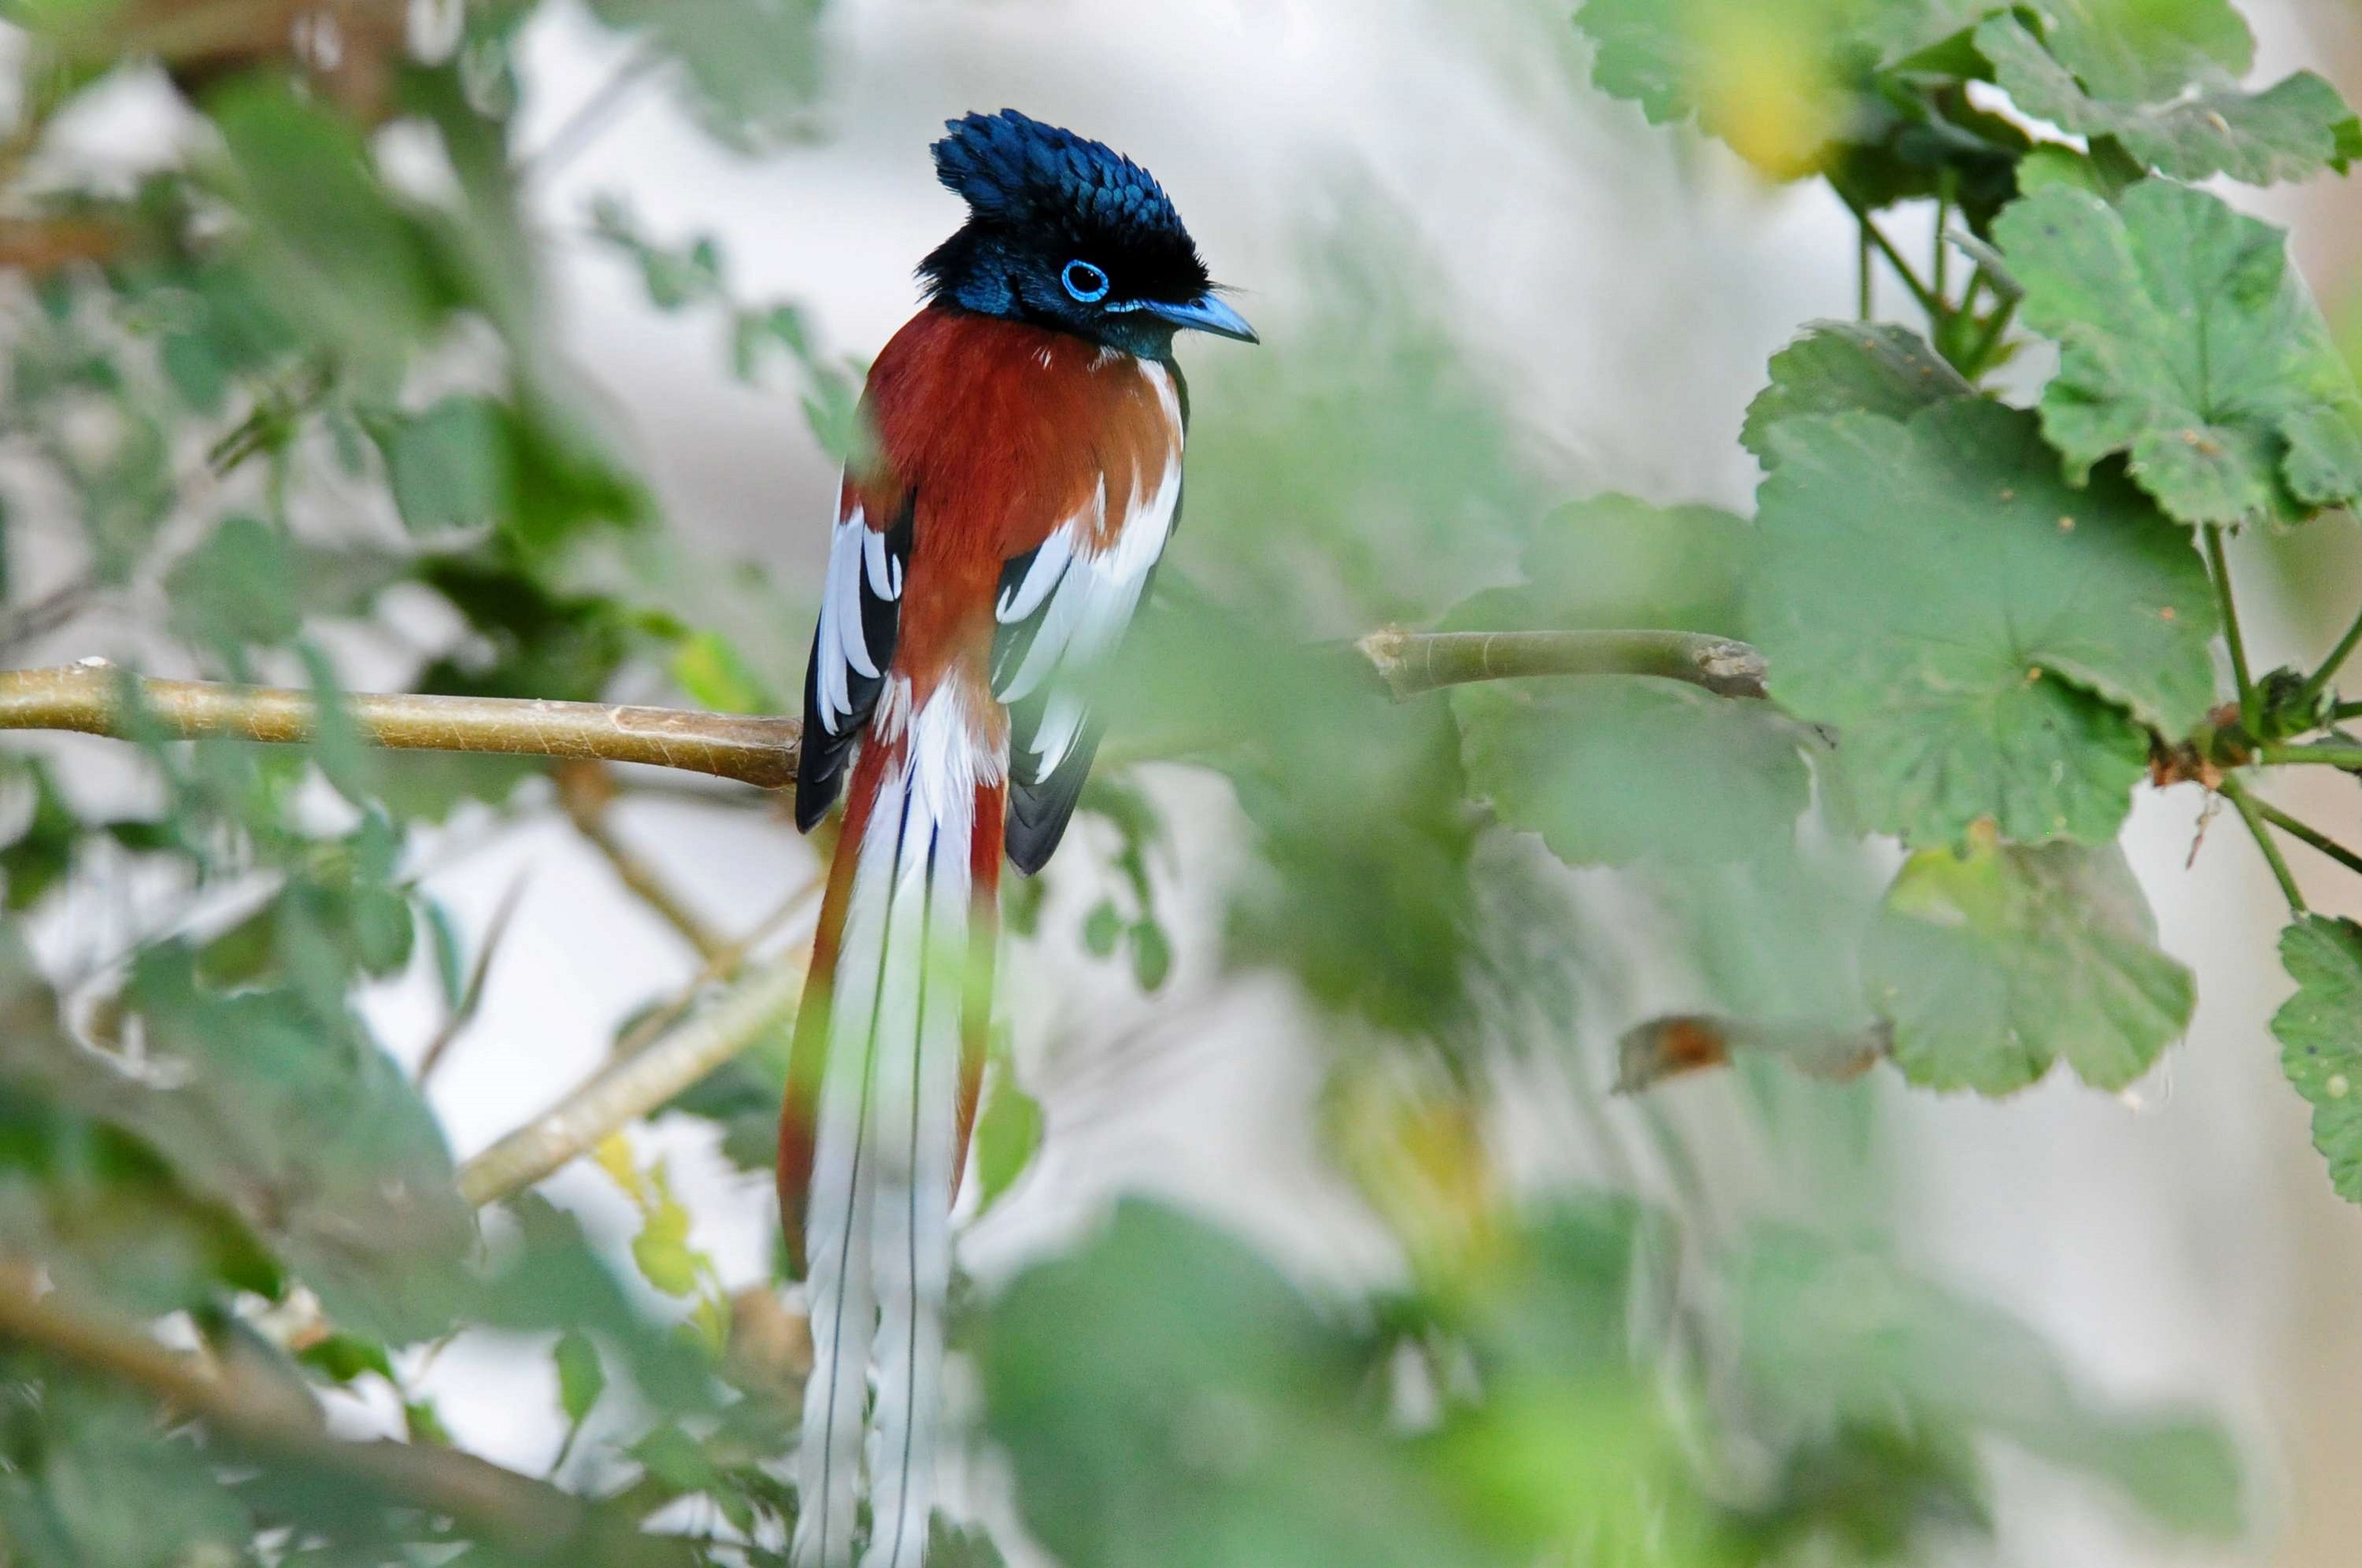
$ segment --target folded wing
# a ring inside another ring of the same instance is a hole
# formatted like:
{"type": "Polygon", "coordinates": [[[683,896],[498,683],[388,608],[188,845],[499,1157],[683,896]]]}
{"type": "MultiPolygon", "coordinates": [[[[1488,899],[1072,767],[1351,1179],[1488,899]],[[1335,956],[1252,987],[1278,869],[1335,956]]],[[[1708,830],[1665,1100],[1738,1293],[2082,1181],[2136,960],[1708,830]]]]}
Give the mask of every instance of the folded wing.
{"type": "Polygon", "coordinates": [[[993,690],[1010,713],[1010,767],[1007,855],[1020,871],[1031,875],[1045,864],[1065,831],[1098,747],[1100,725],[1091,710],[1089,681],[1119,645],[1150,584],[1179,515],[1182,491],[1180,444],[1175,441],[1164,474],[1130,487],[1131,505],[1121,519],[1108,516],[1108,488],[1102,481],[1090,506],[1053,532],[1038,548],[1008,563],[1001,578],[992,669],[993,690]]]}

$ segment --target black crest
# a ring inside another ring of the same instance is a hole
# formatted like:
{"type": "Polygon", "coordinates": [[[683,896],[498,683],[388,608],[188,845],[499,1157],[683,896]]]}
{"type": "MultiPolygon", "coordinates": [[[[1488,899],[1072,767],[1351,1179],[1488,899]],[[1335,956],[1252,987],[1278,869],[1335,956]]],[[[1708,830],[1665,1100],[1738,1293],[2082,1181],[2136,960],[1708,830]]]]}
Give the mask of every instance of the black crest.
{"type": "Polygon", "coordinates": [[[1077,257],[1107,271],[1120,297],[1179,303],[1198,298],[1209,288],[1209,273],[1180,216],[1158,182],[1142,166],[1102,144],[1011,110],[948,121],[949,134],[933,148],[939,178],[969,204],[968,226],[927,259],[922,270],[935,291],[978,307],[1001,291],[1005,279],[987,274],[1017,260],[1053,270],[1077,257]]]}

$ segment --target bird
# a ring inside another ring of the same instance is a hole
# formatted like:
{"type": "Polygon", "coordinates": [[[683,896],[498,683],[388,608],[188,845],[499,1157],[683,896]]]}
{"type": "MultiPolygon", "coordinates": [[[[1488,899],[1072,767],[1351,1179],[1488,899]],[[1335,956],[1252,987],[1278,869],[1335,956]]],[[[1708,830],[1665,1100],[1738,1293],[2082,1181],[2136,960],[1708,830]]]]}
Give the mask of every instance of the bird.
{"type": "Polygon", "coordinates": [[[781,1111],[778,1187],[788,1264],[804,1282],[813,1351],[798,1456],[799,1508],[789,1551],[797,1567],[921,1568],[932,1523],[955,1202],[980,1091],[996,959],[1001,864],[1038,873],[1066,831],[1100,740],[1089,677],[1118,647],[1181,517],[1189,400],[1174,344],[1187,331],[1257,344],[1256,332],[1214,285],[1197,245],[1156,178],[1105,144],[1007,109],[950,120],[932,150],[937,178],[967,205],[965,222],[919,266],[924,301],[869,370],[860,404],[860,438],[842,480],[806,679],[794,814],[807,833],[844,799],[781,1111]],[[866,1469],[869,1524],[857,1540],[866,1469]]]}

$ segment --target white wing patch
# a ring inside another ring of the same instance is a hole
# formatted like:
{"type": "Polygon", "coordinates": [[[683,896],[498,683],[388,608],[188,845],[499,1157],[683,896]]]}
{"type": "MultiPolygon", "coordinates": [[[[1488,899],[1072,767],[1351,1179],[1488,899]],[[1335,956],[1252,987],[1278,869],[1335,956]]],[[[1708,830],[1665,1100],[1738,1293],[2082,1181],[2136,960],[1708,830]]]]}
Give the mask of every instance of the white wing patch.
{"type": "Polygon", "coordinates": [[[1154,491],[1139,492],[1131,512],[1116,533],[1112,547],[1094,552],[1093,540],[1104,535],[1107,499],[1104,482],[1090,505],[1047,538],[1024,576],[997,604],[998,619],[1009,624],[1041,616],[1031,643],[994,694],[1007,705],[1019,703],[1046,688],[1042,721],[1032,741],[1041,777],[1056,770],[1079,734],[1087,712],[1080,696],[1060,689],[1111,655],[1131,620],[1146,584],[1171,535],[1181,491],[1181,464],[1177,445],[1154,491]]]}
{"type": "Polygon", "coordinates": [[[889,547],[885,534],[868,527],[863,509],[856,505],[833,529],[814,649],[818,717],[829,734],[838,734],[855,712],[850,690],[852,675],[876,680],[881,674],[880,662],[866,644],[863,609],[863,584],[872,598],[899,602],[903,588],[904,567],[889,547]]]}

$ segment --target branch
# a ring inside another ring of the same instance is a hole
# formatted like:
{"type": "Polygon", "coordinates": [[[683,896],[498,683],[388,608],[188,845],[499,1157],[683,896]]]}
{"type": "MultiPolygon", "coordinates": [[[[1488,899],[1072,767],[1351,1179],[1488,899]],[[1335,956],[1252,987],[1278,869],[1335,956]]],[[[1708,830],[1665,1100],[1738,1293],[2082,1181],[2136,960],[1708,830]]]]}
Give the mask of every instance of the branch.
{"type": "Polygon", "coordinates": [[[334,1438],[309,1396],[290,1398],[288,1388],[226,1367],[215,1369],[163,1348],[134,1324],[96,1301],[69,1300],[64,1291],[43,1289],[39,1270],[24,1263],[0,1261],[0,1339],[16,1341],[152,1395],[238,1446],[333,1473],[402,1502],[455,1519],[467,1533],[529,1561],[679,1568],[692,1559],[677,1542],[641,1534],[613,1511],[459,1451],[381,1441],[348,1441],[334,1438]]]}
{"type": "MultiPolygon", "coordinates": [[[[797,720],[543,700],[411,695],[348,695],[339,701],[365,742],[385,748],[529,756],[636,763],[702,773],[767,788],[781,788],[794,779],[800,728],[797,720]]],[[[0,730],[61,730],[111,738],[232,736],[270,743],[304,742],[314,737],[315,703],[312,693],[291,690],[136,678],[97,660],[68,668],[0,672],[0,730]]]]}
{"type": "Polygon", "coordinates": [[[570,759],[557,769],[557,794],[562,809],[579,835],[601,855],[624,887],[685,940],[706,965],[713,965],[732,953],[733,945],[677,896],[657,871],[615,835],[608,813],[615,790],[613,778],[602,765],[570,759]]]}
{"type": "MultiPolygon", "coordinates": [[[[695,772],[768,789],[783,788],[794,781],[801,727],[796,719],[595,703],[458,696],[351,694],[338,700],[363,741],[383,748],[523,756],[643,765],[695,772]]],[[[1666,631],[1436,633],[1383,631],[1354,644],[1397,698],[1483,679],[1551,676],[1651,676],[1684,681],[1726,697],[1760,700],[1766,695],[1764,659],[1748,644],[1704,634],[1666,631]]],[[[94,659],[70,667],[0,672],[0,730],[65,731],[122,740],[228,736],[267,743],[300,743],[315,735],[315,698],[297,690],[139,678],[94,659]]]]}
{"type": "Polygon", "coordinates": [[[662,1105],[740,1053],[767,1029],[792,1014],[801,998],[804,963],[800,956],[763,968],[714,1007],[668,1033],[636,1055],[613,1062],[554,1108],[467,1162],[458,1172],[459,1189],[479,1207],[511,1196],[551,1175],[619,1128],[662,1105]]]}
{"type": "Polygon", "coordinates": [[[1760,653],[1747,644],[1710,635],[1666,631],[1621,631],[1411,634],[1384,630],[1363,638],[1355,645],[1399,699],[1447,686],[1491,679],[1546,676],[1652,676],[1688,682],[1727,698],[1765,698],[1766,666],[1760,653]]]}

